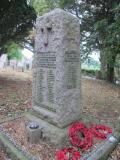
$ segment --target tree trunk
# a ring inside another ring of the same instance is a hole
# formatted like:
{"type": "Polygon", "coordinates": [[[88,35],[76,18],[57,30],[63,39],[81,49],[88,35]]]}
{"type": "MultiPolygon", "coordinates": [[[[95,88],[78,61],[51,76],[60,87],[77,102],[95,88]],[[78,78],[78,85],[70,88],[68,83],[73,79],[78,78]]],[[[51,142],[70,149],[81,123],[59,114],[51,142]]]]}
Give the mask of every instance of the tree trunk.
{"type": "Polygon", "coordinates": [[[108,63],[107,70],[107,79],[106,80],[112,83],[114,83],[114,66],[110,66],[108,63]]]}
{"type": "Polygon", "coordinates": [[[107,68],[107,79],[106,80],[112,83],[116,82],[115,81],[114,74],[114,70],[116,57],[115,55],[112,55],[112,61],[109,61],[108,59],[107,68]]]}
{"type": "Polygon", "coordinates": [[[101,68],[100,73],[101,71],[101,77],[100,78],[108,81],[112,83],[114,83],[114,70],[115,60],[116,56],[114,55],[112,55],[111,60],[111,62],[109,59],[106,55],[106,53],[102,52],[101,51],[100,56],[101,68]]]}
{"type": "Polygon", "coordinates": [[[101,51],[100,56],[101,67],[100,70],[100,79],[106,80],[107,76],[106,77],[107,73],[107,58],[105,53],[101,51]]]}

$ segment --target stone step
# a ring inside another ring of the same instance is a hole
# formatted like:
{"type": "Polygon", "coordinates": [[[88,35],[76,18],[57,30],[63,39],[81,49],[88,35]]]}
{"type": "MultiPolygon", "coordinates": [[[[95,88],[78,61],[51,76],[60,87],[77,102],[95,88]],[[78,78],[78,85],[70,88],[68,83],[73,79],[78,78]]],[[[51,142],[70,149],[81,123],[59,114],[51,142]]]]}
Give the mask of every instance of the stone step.
{"type": "Polygon", "coordinates": [[[109,138],[105,141],[102,142],[104,143],[99,144],[95,150],[94,148],[94,150],[83,157],[82,156],[81,160],[106,160],[110,157],[109,156],[111,153],[115,148],[120,141],[120,132],[116,131],[115,131],[113,135],[115,135],[112,137],[116,139],[114,141],[110,141],[110,138],[109,138]]]}

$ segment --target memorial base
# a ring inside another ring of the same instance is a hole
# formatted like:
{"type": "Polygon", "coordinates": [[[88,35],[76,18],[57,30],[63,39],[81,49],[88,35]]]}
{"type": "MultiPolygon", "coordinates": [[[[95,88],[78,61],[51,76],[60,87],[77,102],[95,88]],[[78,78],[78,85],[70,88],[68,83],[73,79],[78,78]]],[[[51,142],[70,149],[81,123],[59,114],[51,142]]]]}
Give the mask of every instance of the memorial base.
{"type": "MultiPolygon", "coordinates": [[[[49,124],[49,123],[29,113],[25,114],[27,116],[22,116],[18,118],[12,117],[8,120],[4,119],[6,120],[0,124],[0,146],[8,156],[10,159],[31,160],[44,160],[48,159],[52,160],[55,159],[55,154],[57,149],[59,145],[58,143],[63,144],[60,146],[64,145],[63,149],[64,148],[70,146],[69,142],[68,144],[68,139],[66,135],[67,131],[66,130],[68,129],[59,129],[59,128],[49,124]],[[28,128],[29,125],[28,125],[30,121],[34,121],[33,120],[41,125],[35,129],[37,130],[30,130],[33,128],[28,128]],[[30,138],[28,142],[26,131],[26,129],[31,139],[30,138]],[[46,126],[47,125],[47,129],[43,132],[43,127],[46,126]],[[49,142],[50,142],[56,144],[52,146],[49,142]],[[45,141],[45,140],[48,141],[48,145],[45,141]],[[39,141],[40,140],[40,144],[37,144],[39,141]]],[[[117,139],[115,141],[108,139],[105,141],[99,141],[97,140],[92,147],[88,150],[80,150],[81,156],[81,160],[107,160],[109,156],[109,155],[115,147],[120,141],[120,131],[119,124],[112,135],[117,139]]]]}
{"type": "Polygon", "coordinates": [[[38,128],[34,129],[32,129],[27,126],[26,127],[27,135],[27,139],[32,143],[37,143],[35,142],[39,143],[39,140],[42,140],[49,144],[51,144],[55,145],[56,148],[60,148],[64,147],[67,143],[69,143],[68,135],[67,130],[68,128],[67,127],[62,129],[63,128],[58,128],[58,127],[34,115],[35,114],[28,113],[27,115],[26,113],[26,118],[27,118],[29,122],[34,122],[38,124],[39,126],[38,128]]]}

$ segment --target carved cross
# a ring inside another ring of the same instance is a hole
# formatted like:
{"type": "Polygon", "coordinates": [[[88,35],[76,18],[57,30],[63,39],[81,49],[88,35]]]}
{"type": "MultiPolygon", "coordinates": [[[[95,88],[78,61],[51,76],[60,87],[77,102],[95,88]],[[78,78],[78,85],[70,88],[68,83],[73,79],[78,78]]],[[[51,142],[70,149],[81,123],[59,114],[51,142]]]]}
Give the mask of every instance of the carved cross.
{"type": "Polygon", "coordinates": [[[52,24],[51,23],[47,23],[46,26],[41,28],[41,31],[43,35],[44,46],[47,47],[49,42],[49,35],[52,30],[52,24]]]}

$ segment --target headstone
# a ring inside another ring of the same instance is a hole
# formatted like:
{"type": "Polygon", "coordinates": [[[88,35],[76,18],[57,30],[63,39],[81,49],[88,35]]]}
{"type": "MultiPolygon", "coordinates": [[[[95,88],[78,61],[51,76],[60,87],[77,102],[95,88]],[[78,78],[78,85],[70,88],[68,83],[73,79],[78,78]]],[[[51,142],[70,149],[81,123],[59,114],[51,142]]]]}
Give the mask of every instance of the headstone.
{"type": "MultiPolygon", "coordinates": [[[[81,96],[80,73],[80,27],[79,20],[71,14],[64,11],[60,9],[56,9],[38,18],[36,24],[36,33],[35,48],[35,52],[33,64],[33,104],[33,108],[42,120],[43,120],[49,124],[44,126],[43,127],[45,131],[48,126],[52,124],[52,125],[61,129],[67,127],[71,123],[76,120],[80,119],[81,114],[82,110],[81,96]]],[[[50,136],[51,139],[51,135],[50,136]]]]}

